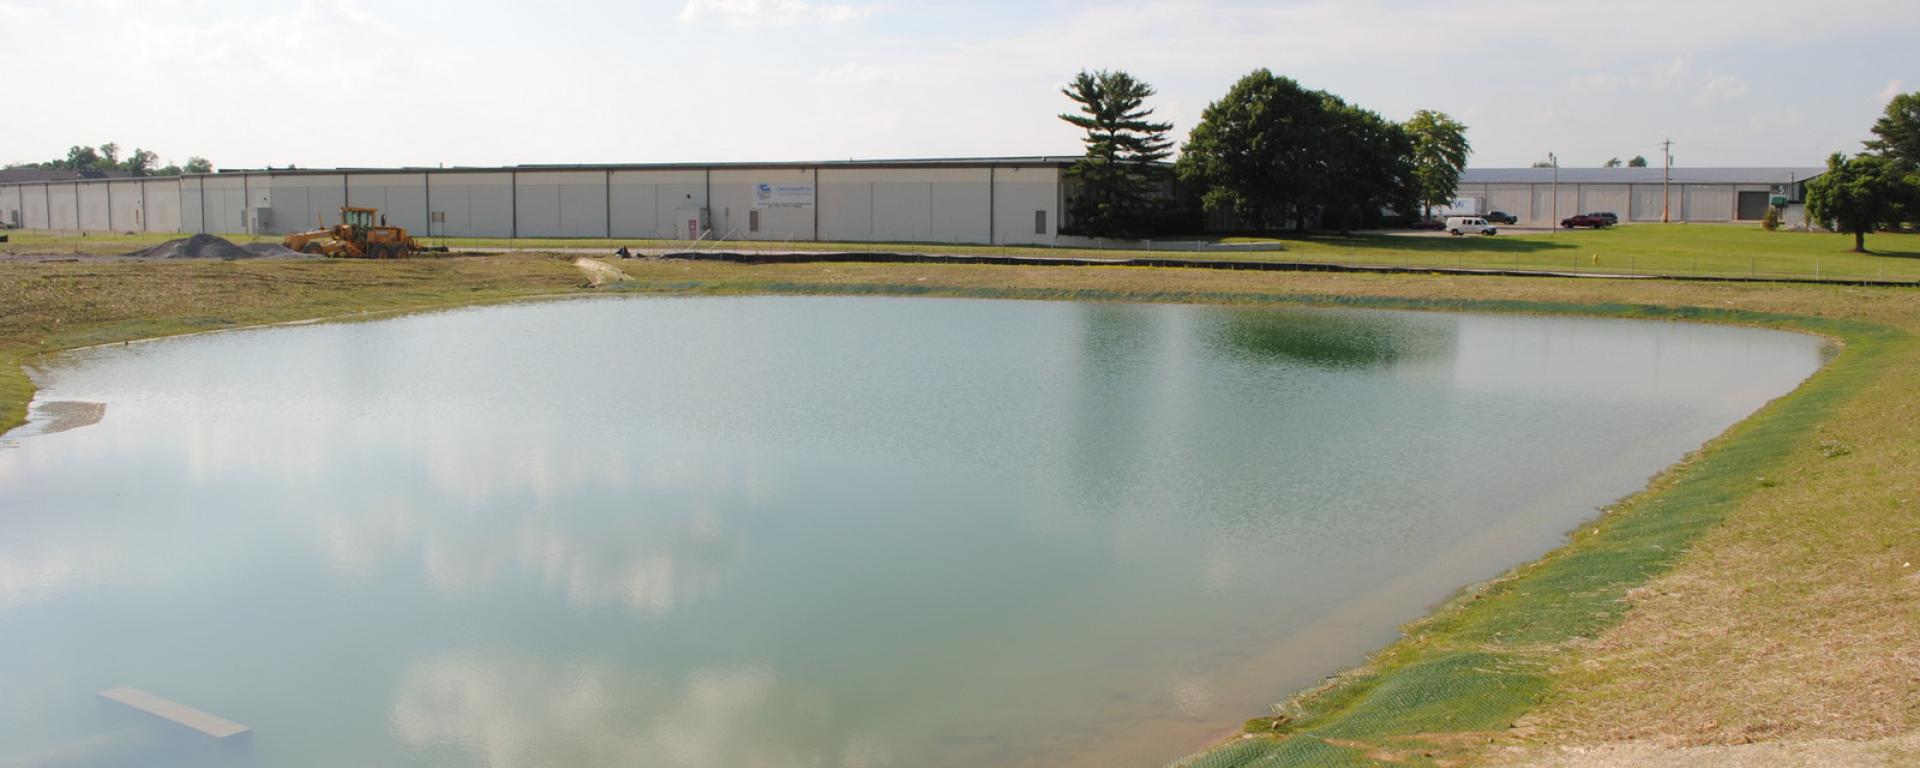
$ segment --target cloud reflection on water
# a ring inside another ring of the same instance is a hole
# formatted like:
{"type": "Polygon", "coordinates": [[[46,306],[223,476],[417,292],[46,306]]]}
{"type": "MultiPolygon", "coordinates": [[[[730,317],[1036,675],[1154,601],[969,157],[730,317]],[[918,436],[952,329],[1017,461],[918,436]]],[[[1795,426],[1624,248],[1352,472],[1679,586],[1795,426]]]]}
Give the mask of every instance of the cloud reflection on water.
{"type": "Polygon", "coordinates": [[[492,768],[565,764],[598,765],[657,765],[687,768],[880,768],[893,764],[891,749],[882,741],[867,735],[835,736],[826,700],[790,688],[769,667],[754,665],[695,670],[674,681],[642,676],[616,666],[597,662],[550,662],[502,655],[458,654],[417,662],[402,672],[391,706],[390,725],[399,741],[414,751],[453,748],[492,768]]]}

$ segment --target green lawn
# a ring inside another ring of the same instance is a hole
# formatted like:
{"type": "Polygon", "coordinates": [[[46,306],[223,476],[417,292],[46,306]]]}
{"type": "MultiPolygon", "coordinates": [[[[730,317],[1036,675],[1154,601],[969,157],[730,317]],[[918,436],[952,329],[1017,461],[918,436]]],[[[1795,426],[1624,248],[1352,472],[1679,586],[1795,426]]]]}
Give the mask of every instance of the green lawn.
{"type": "Polygon", "coordinates": [[[1411,267],[1444,267],[1675,275],[1893,280],[1920,281],[1920,236],[1881,233],[1867,238],[1872,254],[1850,254],[1851,238],[1831,233],[1767,232],[1756,226],[1695,224],[1639,224],[1601,230],[1566,230],[1497,235],[1492,237],[1332,236],[1271,241],[1284,250],[1274,253],[1242,254],[1237,257],[1297,261],[1321,261],[1411,267]]]}

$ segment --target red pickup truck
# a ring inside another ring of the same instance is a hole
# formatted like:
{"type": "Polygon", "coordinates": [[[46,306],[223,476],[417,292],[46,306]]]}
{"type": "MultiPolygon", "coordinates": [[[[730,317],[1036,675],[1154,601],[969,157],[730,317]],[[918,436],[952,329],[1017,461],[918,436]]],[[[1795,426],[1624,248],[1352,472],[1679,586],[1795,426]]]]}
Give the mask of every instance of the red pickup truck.
{"type": "Polygon", "coordinates": [[[1613,224],[1614,220],[1598,214],[1577,214],[1577,215],[1564,219],[1560,223],[1563,228],[1587,227],[1596,228],[1603,228],[1613,224]]]}

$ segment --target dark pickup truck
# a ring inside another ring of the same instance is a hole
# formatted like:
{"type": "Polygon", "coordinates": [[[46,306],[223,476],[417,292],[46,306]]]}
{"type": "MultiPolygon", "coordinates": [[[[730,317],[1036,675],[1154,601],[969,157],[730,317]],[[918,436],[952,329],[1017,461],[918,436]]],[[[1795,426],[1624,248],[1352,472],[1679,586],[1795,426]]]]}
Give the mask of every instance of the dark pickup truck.
{"type": "Polygon", "coordinates": [[[1502,211],[1493,211],[1482,216],[1490,222],[1512,225],[1517,224],[1518,219],[1515,215],[1502,211]]]}
{"type": "Polygon", "coordinates": [[[1585,227],[1598,228],[1608,227],[1615,223],[1614,219],[1598,214],[1579,214],[1562,220],[1560,223],[1563,228],[1585,227]]]}

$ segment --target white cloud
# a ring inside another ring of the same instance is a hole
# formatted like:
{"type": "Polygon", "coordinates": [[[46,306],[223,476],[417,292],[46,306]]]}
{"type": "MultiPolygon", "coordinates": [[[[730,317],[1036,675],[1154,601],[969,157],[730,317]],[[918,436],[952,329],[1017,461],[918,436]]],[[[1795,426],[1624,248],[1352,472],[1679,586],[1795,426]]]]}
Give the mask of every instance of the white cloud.
{"type": "Polygon", "coordinates": [[[803,23],[835,24],[859,20],[871,15],[871,7],[839,3],[820,3],[801,0],[688,0],[676,17],[680,22],[694,24],[713,18],[733,26],[747,27],[758,26],[786,26],[803,23]]]}
{"type": "Polygon", "coordinates": [[[0,18],[12,22],[22,22],[30,20],[36,20],[45,16],[46,12],[44,9],[32,6],[25,6],[14,3],[0,2],[0,18]]]}
{"type": "Polygon", "coordinates": [[[819,69],[815,78],[822,83],[841,83],[870,84],[886,82],[899,82],[903,80],[898,72],[886,67],[849,62],[842,65],[819,69]]]}
{"type": "Polygon", "coordinates": [[[1897,96],[1906,92],[1906,87],[1904,81],[1900,79],[1895,79],[1888,82],[1886,86],[1875,96],[1874,106],[1882,106],[1888,103],[1897,96]]]}
{"type": "Polygon", "coordinates": [[[1692,93],[1701,102],[1729,101],[1745,96],[1751,88],[1746,80],[1731,74],[1695,71],[1693,55],[1682,55],[1663,63],[1625,72],[1607,71],[1585,74],[1571,79],[1571,86],[1581,92],[1591,93],[1596,91],[1654,93],[1692,93]]]}
{"type": "Polygon", "coordinates": [[[1701,87],[1701,98],[1710,101],[1727,101],[1740,98],[1748,93],[1749,87],[1745,81],[1737,77],[1726,75],[1717,75],[1708,79],[1701,87]]]}
{"type": "Polygon", "coordinates": [[[1920,31],[1920,5],[1908,0],[1841,0],[1819,5],[1792,0],[1623,0],[1609,12],[1624,22],[1569,27],[1563,7],[1482,0],[1429,4],[1368,0],[1275,3],[1263,0],[1115,0],[1105,3],[1042,2],[1021,8],[1021,24],[1005,24],[1005,9],[957,2],[886,3],[882,0],[715,0],[614,4],[592,13],[554,13],[500,0],[479,0],[450,15],[422,5],[300,0],[263,4],[232,0],[0,0],[0,49],[59,77],[18,77],[16,97],[59,111],[64,119],[10,125],[6,161],[55,157],[71,144],[114,140],[179,160],[198,153],[224,167],[561,162],[657,162],[1077,152],[1080,136],[1052,116],[1066,107],[1057,88],[1081,68],[1123,68],[1158,87],[1154,105],[1182,137],[1207,104],[1248,71],[1261,66],[1400,120],[1421,107],[1473,115],[1476,162],[1522,163],[1554,147],[1628,157],[1667,135],[1704,146],[1728,163],[1789,162],[1810,150],[1743,134],[1754,110],[1794,107],[1833,118],[1803,127],[1816,156],[1851,142],[1884,101],[1865,104],[1892,71],[1814,54],[1820,45],[1878,45],[1920,31]],[[315,95],[344,87],[404,95],[412,120],[342,119],[319,108],[315,95]],[[757,121],[708,119],[716,81],[750,86],[757,109],[784,116],[778,132],[757,121]],[[579,45],[582,24],[661,32],[633,45],[579,45]],[[566,111],[485,107],[533,95],[572,106],[566,111]],[[1496,86],[1467,90],[1438,87],[1459,72],[1486,73],[1496,86]],[[187,119],[186,104],[225,107],[241,120],[187,119]],[[510,56],[459,41],[508,37],[523,41],[510,56]],[[1824,23],[1837,15],[1878,20],[1872,28],[1824,23]],[[1807,57],[1808,67],[1779,69],[1780,58],[1807,57]],[[1854,81],[1852,94],[1814,83],[1854,81]],[[476,109],[484,111],[486,131],[473,130],[476,109]],[[1475,30],[1473,35],[1434,34],[1447,28],[1475,30]]]}

